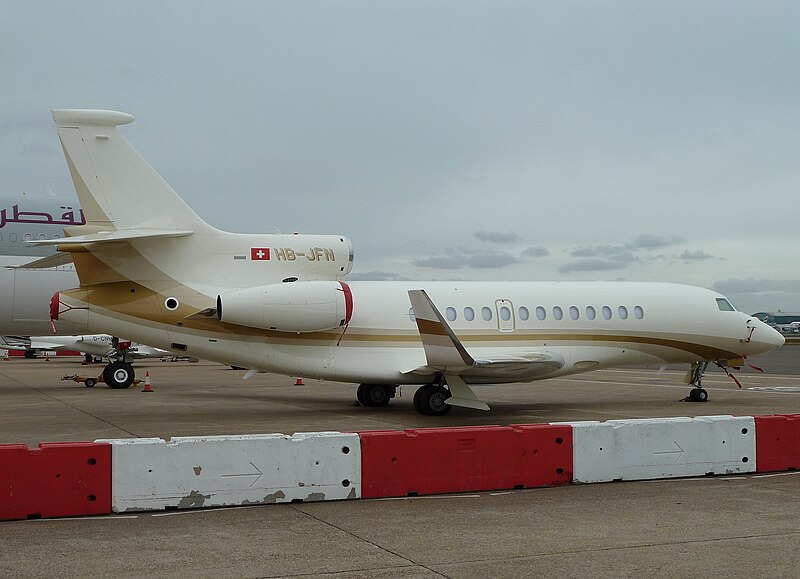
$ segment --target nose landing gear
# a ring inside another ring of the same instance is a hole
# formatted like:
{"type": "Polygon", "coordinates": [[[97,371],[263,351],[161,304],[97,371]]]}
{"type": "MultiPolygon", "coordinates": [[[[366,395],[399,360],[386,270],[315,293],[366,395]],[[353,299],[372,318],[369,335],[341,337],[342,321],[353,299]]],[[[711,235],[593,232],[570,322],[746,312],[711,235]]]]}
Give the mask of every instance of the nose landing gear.
{"type": "Polygon", "coordinates": [[[690,402],[708,402],[708,392],[702,388],[702,378],[708,366],[708,362],[705,362],[693,363],[689,371],[688,378],[689,378],[688,383],[693,386],[693,388],[684,400],[690,402]]]}

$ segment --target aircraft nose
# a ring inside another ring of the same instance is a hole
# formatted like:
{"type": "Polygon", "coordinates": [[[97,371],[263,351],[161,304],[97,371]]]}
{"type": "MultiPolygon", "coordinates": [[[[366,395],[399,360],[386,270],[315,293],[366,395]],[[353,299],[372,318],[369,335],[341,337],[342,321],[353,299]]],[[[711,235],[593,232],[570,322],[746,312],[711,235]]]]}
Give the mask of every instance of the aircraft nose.
{"type": "Polygon", "coordinates": [[[776,348],[783,346],[785,343],[785,337],[779,332],[773,328],[764,324],[765,328],[764,329],[767,337],[763,338],[765,342],[776,348]]]}
{"type": "Polygon", "coordinates": [[[785,339],[782,334],[770,326],[760,321],[754,321],[755,326],[751,340],[761,346],[761,353],[769,351],[784,345],[785,339]]]}

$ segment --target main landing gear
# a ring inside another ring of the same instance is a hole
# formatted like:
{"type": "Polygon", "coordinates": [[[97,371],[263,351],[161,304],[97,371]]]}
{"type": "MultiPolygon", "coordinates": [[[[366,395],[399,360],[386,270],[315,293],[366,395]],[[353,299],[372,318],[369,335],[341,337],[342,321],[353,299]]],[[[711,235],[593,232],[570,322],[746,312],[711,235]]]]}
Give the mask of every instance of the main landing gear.
{"type": "Polygon", "coordinates": [[[358,401],[362,406],[369,407],[378,407],[387,406],[391,399],[395,397],[397,386],[393,385],[375,384],[360,384],[357,391],[357,397],[358,401]]]}
{"type": "MultiPolygon", "coordinates": [[[[452,397],[451,390],[444,383],[444,379],[437,382],[425,384],[417,389],[413,397],[413,406],[420,414],[428,416],[443,416],[451,411],[452,406],[445,402],[452,397]]],[[[357,391],[357,400],[364,407],[378,407],[387,406],[392,398],[396,395],[397,385],[371,384],[359,384],[357,391]]],[[[482,409],[480,406],[472,406],[465,404],[463,398],[460,405],[482,409]]]]}
{"type": "Polygon", "coordinates": [[[442,384],[434,383],[429,383],[418,388],[413,398],[413,404],[416,410],[421,414],[429,416],[442,416],[450,412],[452,407],[444,402],[450,397],[450,392],[442,384]]]}
{"type": "MultiPolygon", "coordinates": [[[[430,383],[419,387],[414,394],[413,401],[414,408],[421,414],[429,416],[442,416],[448,413],[453,408],[444,401],[451,397],[451,392],[441,383],[430,383]]],[[[359,384],[357,391],[357,400],[363,407],[380,407],[387,406],[392,398],[396,395],[397,386],[380,384],[359,384]]]]}
{"type": "Polygon", "coordinates": [[[104,367],[102,375],[105,383],[112,389],[122,389],[130,387],[133,383],[135,378],[135,372],[131,364],[123,361],[116,361],[108,364],[104,367]]]}
{"type": "Polygon", "coordinates": [[[708,393],[701,385],[703,376],[708,366],[708,362],[701,362],[696,364],[693,364],[690,370],[691,375],[690,384],[693,388],[684,400],[692,402],[708,402],[708,393]]]}

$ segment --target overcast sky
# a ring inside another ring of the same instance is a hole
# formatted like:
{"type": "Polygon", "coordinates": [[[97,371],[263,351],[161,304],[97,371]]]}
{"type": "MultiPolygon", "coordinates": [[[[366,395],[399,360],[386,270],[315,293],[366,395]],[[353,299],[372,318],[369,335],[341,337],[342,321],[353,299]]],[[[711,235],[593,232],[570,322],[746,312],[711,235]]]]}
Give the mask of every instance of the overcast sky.
{"type": "Polygon", "coordinates": [[[218,227],[240,232],[334,233],[348,235],[356,248],[354,279],[657,280],[696,284],[720,290],[744,311],[800,308],[800,2],[490,1],[187,2],[59,2],[0,0],[0,195],[75,194],[48,110],[52,108],[103,108],[130,112],[137,120],[120,131],[205,220],[218,227]]]}

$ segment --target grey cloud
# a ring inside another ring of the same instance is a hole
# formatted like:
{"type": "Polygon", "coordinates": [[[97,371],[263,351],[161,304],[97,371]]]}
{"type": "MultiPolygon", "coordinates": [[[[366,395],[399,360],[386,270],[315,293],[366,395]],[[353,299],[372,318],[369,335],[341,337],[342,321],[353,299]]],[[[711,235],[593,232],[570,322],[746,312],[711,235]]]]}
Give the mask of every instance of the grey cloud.
{"type": "Polygon", "coordinates": [[[679,258],[686,261],[696,261],[712,259],[715,257],[707,252],[700,250],[696,251],[685,251],[680,254],[679,258]]]}
{"type": "Polygon", "coordinates": [[[419,267],[437,269],[458,269],[462,267],[467,263],[467,259],[465,255],[461,254],[462,255],[451,255],[417,259],[412,262],[415,266],[419,267]]]}
{"type": "Polygon", "coordinates": [[[516,264],[521,263],[521,259],[513,255],[506,252],[488,252],[484,253],[479,253],[471,255],[468,260],[468,266],[477,269],[497,269],[516,264]]]}
{"type": "Polygon", "coordinates": [[[625,246],[604,245],[606,246],[592,246],[582,247],[572,250],[569,255],[572,257],[593,258],[605,258],[623,261],[632,261],[634,257],[633,253],[625,246]]]}
{"type": "Polygon", "coordinates": [[[530,257],[544,257],[550,255],[550,253],[548,249],[544,247],[529,247],[522,252],[521,255],[523,258],[530,257]]]}
{"type": "Polygon", "coordinates": [[[475,269],[496,269],[524,262],[520,258],[510,253],[501,251],[479,252],[462,248],[455,250],[450,250],[444,255],[418,259],[411,262],[418,267],[452,270],[467,267],[475,269]]]}
{"type": "Polygon", "coordinates": [[[650,234],[645,234],[637,237],[626,246],[632,249],[657,249],[679,244],[685,242],[685,239],[677,236],[669,236],[669,237],[650,234]]]}
{"type": "Polygon", "coordinates": [[[479,231],[474,234],[475,236],[482,241],[501,244],[508,243],[512,243],[518,240],[517,234],[510,232],[501,232],[479,231]]]}
{"type": "Polygon", "coordinates": [[[759,279],[750,277],[752,278],[741,279],[733,278],[716,282],[713,285],[713,289],[722,293],[763,293],[770,292],[790,294],[797,294],[800,287],[800,280],[759,279]]]}
{"type": "Polygon", "coordinates": [[[584,272],[597,271],[607,271],[617,269],[621,269],[627,267],[627,263],[623,261],[618,260],[588,259],[584,259],[569,263],[559,267],[558,271],[562,273],[584,272]]]}
{"type": "Polygon", "coordinates": [[[352,273],[348,275],[346,279],[353,281],[406,281],[408,278],[389,272],[377,270],[373,271],[352,273]]]}

